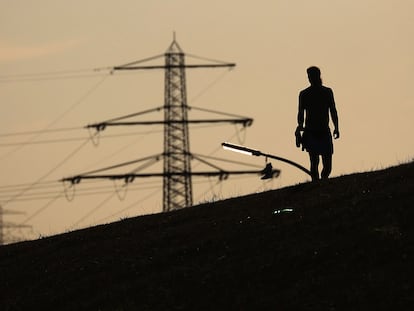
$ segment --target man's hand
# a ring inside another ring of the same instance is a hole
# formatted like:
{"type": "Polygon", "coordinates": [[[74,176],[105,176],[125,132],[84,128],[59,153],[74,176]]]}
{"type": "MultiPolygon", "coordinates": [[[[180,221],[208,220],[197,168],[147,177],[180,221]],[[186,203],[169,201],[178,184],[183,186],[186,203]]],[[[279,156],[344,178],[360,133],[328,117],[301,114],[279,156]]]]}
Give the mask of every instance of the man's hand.
{"type": "Polygon", "coordinates": [[[302,127],[298,126],[295,131],[296,145],[296,147],[300,148],[302,141],[302,136],[301,132],[303,129],[302,127]]]}
{"type": "Polygon", "coordinates": [[[334,139],[338,139],[340,136],[339,130],[338,129],[334,129],[333,134],[334,139]]]}

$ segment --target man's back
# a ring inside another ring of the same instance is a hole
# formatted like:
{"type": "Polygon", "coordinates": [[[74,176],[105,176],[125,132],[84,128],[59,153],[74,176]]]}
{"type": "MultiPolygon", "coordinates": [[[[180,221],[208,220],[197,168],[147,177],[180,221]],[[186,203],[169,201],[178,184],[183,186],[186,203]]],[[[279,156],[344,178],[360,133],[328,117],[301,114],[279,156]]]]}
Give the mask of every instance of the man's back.
{"type": "Polygon", "coordinates": [[[335,108],[335,105],[333,93],[331,89],[327,87],[320,85],[314,85],[307,88],[300,92],[299,101],[299,111],[305,111],[306,116],[305,121],[305,129],[312,131],[325,131],[329,129],[329,110],[335,108]]]}

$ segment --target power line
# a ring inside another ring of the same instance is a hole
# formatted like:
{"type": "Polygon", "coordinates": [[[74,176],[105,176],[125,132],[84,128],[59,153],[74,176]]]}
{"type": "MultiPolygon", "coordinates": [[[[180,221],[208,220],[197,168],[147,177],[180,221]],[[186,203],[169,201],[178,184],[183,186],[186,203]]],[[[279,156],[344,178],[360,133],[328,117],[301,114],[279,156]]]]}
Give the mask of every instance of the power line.
{"type": "MultiPolygon", "coordinates": [[[[17,75],[14,76],[12,75],[0,77],[0,84],[19,83],[39,82],[50,81],[68,80],[79,79],[88,79],[100,77],[108,75],[108,72],[106,73],[99,73],[79,74],[56,76],[36,76],[35,74],[26,76],[23,75],[20,77],[17,75]]],[[[134,72],[125,72],[114,74],[112,68],[104,68],[108,71],[110,75],[117,76],[123,76],[136,75],[142,73],[134,72]]]]}
{"type": "Polygon", "coordinates": [[[192,154],[198,157],[201,157],[215,160],[223,162],[248,166],[256,168],[261,168],[261,166],[256,165],[245,162],[238,161],[226,159],[210,156],[207,155],[195,154],[194,153],[192,154]]]}
{"type": "Polygon", "coordinates": [[[111,194],[106,198],[99,204],[93,209],[86,214],[73,224],[72,225],[69,229],[73,229],[75,228],[86,219],[96,212],[101,208],[114,197],[116,193],[115,192],[111,194]]]}
{"type": "MultiPolygon", "coordinates": [[[[121,214],[128,210],[133,208],[138,204],[143,202],[152,197],[156,194],[160,192],[161,191],[159,188],[152,192],[143,198],[141,198],[138,200],[117,212],[110,215],[105,218],[102,219],[98,222],[102,222],[109,219],[121,214]]],[[[144,207],[145,212],[148,213],[145,209],[144,207]]]]}
{"type": "MultiPolygon", "coordinates": [[[[39,81],[50,80],[68,79],[81,78],[86,78],[93,77],[102,76],[102,71],[111,71],[111,67],[102,67],[100,68],[93,68],[85,69],[69,70],[51,71],[47,72],[27,73],[16,74],[0,75],[0,83],[21,82],[39,81]]],[[[103,74],[106,75],[107,73],[103,74]]]]}
{"type": "MultiPolygon", "coordinates": [[[[48,181],[46,182],[36,184],[36,188],[32,187],[31,191],[21,196],[21,199],[14,201],[30,200],[30,198],[37,199],[45,199],[49,198],[44,195],[51,195],[56,193],[56,188],[61,188],[61,184],[54,181],[48,181]]],[[[23,184],[0,186],[0,197],[6,195],[13,196],[33,185],[34,184],[23,184]]],[[[192,154],[196,159],[200,160],[204,158],[212,160],[257,168],[260,168],[261,166],[239,161],[225,159],[206,155],[196,154],[192,154]]],[[[107,190],[112,189],[112,186],[102,186],[96,187],[95,185],[100,181],[96,180],[88,180],[92,187],[84,187],[77,190],[77,195],[81,195],[83,193],[88,193],[99,194],[98,190],[107,190]]],[[[86,175],[112,169],[118,168],[137,163],[153,158],[154,156],[144,158],[115,165],[84,173],[81,175],[86,175]]],[[[130,184],[131,191],[133,188],[144,189],[141,185],[130,184]]],[[[152,182],[145,182],[145,185],[147,185],[152,182]]],[[[158,184],[158,182],[153,182],[154,184],[158,184]]]]}
{"type": "MultiPolygon", "coordinates": [[[[32,82],[54,80],[78,79],[81,78],[92,78],[97,77],[104,76],[108,74],[114,74],[114,70],[115,66],[105,66],[107,67],[90,68],[70,70],[49,71],[43,72],[38,72],[15,74],[0,75],[0,83],[32,82]]],[[[129,63],[117,67],[129,66],[134,65],[156,59],[164,55],[158,55],[153,57],[152,57],[129,63]]]]}
{"type": "MultiPolygon", "coordinates": [[[[121,214],[130,209],[134,208],[137,204],[142,203],[161,191],[158,187],[154,192],[152,192],[148,195],[136,201],[124,208],[119,211],[99,220],[98,223],[101,223],[121,214]]],[[[211,184],[209,188],[209,189],[198,196],[196,200],[199,200],[200,197],[211,191],[211,184]]],[[[204,177],[203,180],[201,180],[196,184],[209,183],[209,180],[205,180],[204,177]]],[[[245,179],[250,177],[243,176],[239,176],[235,178],[241,179],[241,178],[245,179]]],[[[221,183],[223,182],[219,179],[216,185],[221,183]]],[[[143,209],[145,213],[149,213],[148,212],[145,208],[140,208],[143,209]]]]}
{"type": "Polygon", "coordinates": [[[65,132],[79,130],[83,129],[83,127],[69,127],[65,128],[56,128],[52,129],[34,130],[30,131],[14,132],[4,133],[0,133],[0,137],[20,136],[24,136],[36,134],[56,133],[57,132],[65,132]]]}
{"type": "MultiPolygon", "coordinates": [[[[36,185],[36,188],[32,188],[30,192],[28,191],[23,195],[21,195],[13,201],[19,201],[40,200],[49,199],[51,195],[55,194],[57,188],[61,188],[61,184],[54,182],[47,182],[36,185]]],[[[93,186],[99,181],[95,181],[92,185],[92,187],[85,187],[77,189],[76,196],[95,195],[104,193],[113,188],[112,186],[98,186],[100,187],[93,186]]],[[[256,168],[260,168],[261,166],[239,161],[231,160],[210,156],[198,154],[193,154],[194,158],[203,163],[203,158],[209,159],[217,161],[252,167],[256,168]]],[[[13,196],[31,186],[33,184],[19,184],[21,185],[0,186],[0,197],[6,195],[13,196]]],[[[145,158],[127,162],[80,174],[85,175],[91,174],[139,163],[153,158],[156,156],[151,156],[145,158]]],[[[148,189],[153,187],[144,187],[141,185],[132,184],[128,187],[131,191],[148,189]]],[[[148,181],[143,185],[148,186],[148,181]]],[[[136,172],[138,169],[129,172],[136,172]]],[[[154,184],[159,184],[158,182],[154,182],[154,184]]],[[[161,157],[161,154],[157,155],[161,157]]]]}
{"type": "Polygon", "coordinates": [[[26,223],[30,220],[31,220],[35,217],[41,213],[49,207],[58,199],[63,196],[63,192],[61,192],[54,197],[47,203],[32,214],[24,220],[21,224],[25,224],[26,223]]]}
{"type": "Polygon", "coordinates": [[[209,84],[201,90],[195,95],[191,98],[189,102],[192,103],[193,103],[199,99],[202,96],[215,85],[227,75],[230,71],[231,70],[227,70],[222,73],[214,80],[209,84]]]}
{"type": "MultiPolygon", "coordinates": [[[[61,183],[54,182],[57,184],[55,186],[48,188],[39,188],[41,189],[34,188],[17,198],[12,202],[38,201],[47,200],[54,198],[57,193],[62,193],[62,187],[61,183]]],[[[81,197],[105,194],[111,191],[116,191],[116,188],[112,185],[94,186],[100,181],[94,181],[91,187],[87,187],[77,188],[73,185],[65,191],[73,189],[73,195],[76,195],[76,197],[81,197]]],[[[149,181],[151,182],[133,183],[128,184],[128,190],[129,192],[150,190],[155,188],[159,189],[160,185],[160,181],[149,181]]],[[[7,191],[0,192],[0,200],[4,197],[8,197],[15,194],[20,191],[17,189],[6,192],[7,191]]]]}
{"type": "Polygon", "coordinates": [[[0,83],[7,83],[26,82],[39,82],[43,81],[60,80],[76,79],[85,78],[93,78],[105,76],[104,74],[86,74],[84,75],[57,76],[43,77],[38,77],[16,78],[0,79],[0,83]]]}
{"type": "Polygon", "coordinates": [[[9,199],[2,203],[3,205],[4,206],[10,203],[24,194],[33,188],[37,183],[41,182],[55,171],[64,164],[72,157],[78,152],[89,142],[90,138],[88,138],[73,151],[60,162],[51,169],[45,174],[38,179],[27,187],[24,188],[16,194],[9,198],[9,199]]]}
{"type": "MultiPolygon", "coordinates": [[[[78,106],[85,100],[107,79],[109,75],[106,75],[100,80],[95,84],[86,92],[75,102],[65,111],[61,114],[44,128],[43,130],[47,130],[54,126],[57,123],[62,119],[70,112],[78,106]]],[[[27,144],[33,141],[43,133],[37,133],[31,137],[24,143],[20,145],[6,153],[0,156],[0,160],[2,160],[7,157],[19,150],[27,144]]]]}
{"type": "MultiPolygon", "coordinates": [[[[12,189],[19,190],[23,188],[25,188],[29,185],[31,185],[31,183],[21,183],[23,184],[18,184],[6,185],[0,186],[0,192],[4,191],[8,191],[8,189],[12,189]]],[[[39,187],[49,187],[48,185],[56,184],[56,181],[43,181],[45,182],[40,182],[36,185],[39,187]]]]}
{"type": "MultiPolygon", "coordinates": [[[[80,141],[85,139],[85,137],[73,137],[71,138],[52,139],[46,140],[42,140],[27,142],[28,141],[23,142],[5,143],[0,144],[0,147],[7,147],[25,145],[51,144],[58,143],[63,143],[76,141],[80,141]]],[[[126,137],[140,135],[147,135],[152,133],[149,131],[142,131],[140,132],[127,133],[119,134],[115,134],[103,136],[99,136],[99,139],[109,139],[113,138],[126,137]]]]}
{"type": "MultiPolygon", "coordinates": [[[[233,67],[234,64],[204,58],[202,59],[217,63],[213,65],[208,64],[202,65],[186,65],[183,63],[175,63],[167,64],[167,66],[140,66],[140,68],[136,65],[142,62],[155,59],[167,55],[174,57],[181,54],[174,49],[179,45],[174,41],[170,48],[168,53],[162,55],[149,58],[139,61],[112,68],[107,68],[104,70],[111,70],[120,69],[118,70],[127,69],[149,69],[162,68],[172,70],[177,70],[173,72],[177,73],[179,68],[194,68],[201,67],[205,68],[212,67],[233,67]]],[[[34,193],[29,192],[34,188],[34,184],[30,184],[27,188],[23,188],[14,195],[11,199],[30,199],[36,197],[46,196],[50,195],[46,191],[34,193]]],[[[82,222],[88,217],[94,213],[110,200],[117,192],[115,191],[95,208],[80,219],[71,227],[76,226],[82,222]]],[[[78,105],[96,89],[104,80],[104,79],[87,93],[76,103],[72,106],[51,125],[57,122],[78,105]]],[[[120,168],[122,166],[137,163],[132,160],[130,164],[129,162],[116,165],[110,166],[103,169],[99,169],[88,172],[84,174],[91,174],[105,170],[120,168]]],[[[71,138],[66,138],[62,140],[53,139],[34,142],[35,143],[54,143],[60,141],[67,141],[81,138],[76,137],[71,138]]],[[[112,122],[121,120],[126,118],[135,117],[142,113],[136,113],[106,121],[104,125],[108,125],[107,122],[112,123],[112,122]]],[[[37,211],[36,212],[33,217],[39,214],[61,196],[62,192],[60,192],[57,197],[51,197],[52,201],[37,211]]],[[[94,189],[91,186],[91,190],[81,192],[78,194],[91,195],[101,191],[98,188],[94,189]]],[[[30,79],[28,78],[48,79],[54,76],[52,75],[47,75],[43,77],[27,76],[23,78],[30,79]]],[[[220,114],[220,112],[201,108],[194,107],[194,109],[206,112],[220,114]]],[[[211,122],[239,122],[243,120],[226,119],[224,120],[215,120],[211,122]]],[[[146,163],[131,172],[138,171],[150,165],[150,163],[146,163]]],[[[168,105],[168,109],[174,109],[173,107],[178,106],[174,101],[168,105]]],[[[251,124],[252,119],[245,119],[243,124],[246,126],[251,124]]],[[[199,156],[197,159],[203,163],[212,166],[212,165],[199,156]]],[[[58,167],[56,167],[36,182],[40,182],[58,167]]],[[[129,188],[129,182],[126,181],[121,187],[126,189],[129,188]]],[[[179,123],[177,120],[168,119],[169,123],[179,123]]],[[[240,117],[233,114],[229,114],[221,113],[228,116],[235,117],[240,117]]],[[[101,131],[96,127],[97,131],[91,139],[101,131]]],[[[198,122],[205,122],[208,120],[195,120],[198,122]]],[[[124,136],[122,135],[112,135],[112,137],[124,136]]],[[[66,158],[59,166],[63,164],[68,158],[66,158]]],[[[76,75],[79,73],[72,73],[69,75],[76,75]]],[[[196,57],[198,56],[190,55],[190,57],[196,57]]],[[[61,78],[69,78],[65,76],[60,77],[61,78]]],[[[41,133],[35,133],[38,134],[45,134],[46,132],[41,133]]],[[[207,175],[212,173],[210,172],[206,172],[207,175]]],[[[102,124],[95,124],[98,126],[103,125],[102,124]]],[[[170,79],[169,82],[175,82],[170,79]]],[[[170,153],[164,153],[169,156],[170,153]]],[[[174,138],[171,134],[169,137],[174,138]]],[[[188,109],[192,109],[192,107],[188,107],[188,109]]],[[[187,172],[184,170],[183,174],[187,172]]]]}
{"type": "MultiPolygon", "coordinates": [[[[0,83],[16,82],[35,81],[52,80],[63,79],[84,78],[95,77],[114,73],[115,68],[121,69],[149,61],[158,59],[164,56],[164,54],[160,54],[155,56],[124,64],[117,66],[109,66],[93,68],[89,68],[68,70],[48,71],[44,72],[37,72],[14,74],[0,75],[0,83]],[[99,72],[106,72],[103,74],[99,72]]],[[[213,59],[186,53],[186,56],[199,60],[203,60],[223,65],[228,65],[229,62],[213,59]]]]}
{"type": "Polygon", "coordinates": [[[163,54],[158,54],[160,55],[157,55],[143,59],[135,61],[118,66],[113,67],[111,68],[112,70],[117,67],[121,67],[119,68],[130,66],[137,65],[137,64],[153,60],[160,58],[164,56],[163,54]]]}
{"type": "MultiPolygon", "coordinates": [[[[73,137],[75,138],[56,139],[44,140],[28,142],[24,142],[8,143],[0,144],[0,147],[6,147],[35,145],[45,144],[62,143],[78,141],[84,140],[86,138],[84,137],[73,137]]],[[[105,137],[108,138],[112,138],[110,137],[105,137]]],[[[118,137],[120,136],[115,136],[118,137]]]]}
{"type": "MultiPolygon", "coordinates": [[[[62,138],[38,140],[29,141],[25,141],[6,143],[1,143],[0,148],[18,146],[26,146],[44,144],[51,144],[71,142],[77,141],[81,141],[85,139],[85,137],[72,137],[70,138],[62,138]]],[[[0,134],[0,137],[20,136],[36,134],[44,134],[60,132],[68,131],[81,130],[85,128],[77,127],[75,128],[68,128],[45,130],[31,131],[0,134]]],[[[152,130],[150,131],[144,131],[125,133],[120,134],[100,135],[98,139],[109,139],[123,137],[127,137],[141,135],[146,135],[164,132],[161,130],[152,130]]],[[[197,125],[199,126],[194,126],[194,130],[213,126],[215,125],[197,125]]]]}
{"type": "Polygon", "coordinates": [[[107,67],[103,67],[101,68],[93,68],[69,70],[50,71],[46,72],[38,72],[26,73],[16,74],[0,75],[0,79],[8,78],[13,77],[11,78],[28,77],[50,76],[52,75],[64,75],[78,73],[94,72],[102,70],[105,68],[109,68],[107,67]]]}
{"type": "MultiPolygon", "coordinates": [[[[208,58],[202,56],[198,56],[193,54],[186,53],[185,55],[189,57],[191,57],[200,60],[209,61],[209,62],[221,64],[226,65],[230,64],[230,62],[208,58]]],[[[235,66],[230,67],[232,68],[235,66]]]]}
{"type": "Polygon", "coordinates": [[[201,107],[189,106],[190,109],[198,110],[200,111],[217,114],[220,115],[232,117],[237,118],[247,118],[247,117],[235,114],[219,111],[214,110],[210,109],[202,108],[201,107]]]}

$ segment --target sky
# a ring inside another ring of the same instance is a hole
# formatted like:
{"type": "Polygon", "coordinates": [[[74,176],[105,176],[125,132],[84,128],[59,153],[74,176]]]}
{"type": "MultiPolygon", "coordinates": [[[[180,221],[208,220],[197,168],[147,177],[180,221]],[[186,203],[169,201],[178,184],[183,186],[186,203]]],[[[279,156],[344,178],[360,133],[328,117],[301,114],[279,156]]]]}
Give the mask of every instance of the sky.
{"type": "MultiPolygon", "coordinates": [[[[193,59],[191,55],[237,63],[235,69],[190,69],[186,72],[188,105],[196,107],[237,114],[254,118],[253,126],[245,129],[232,125],[190,127],[191,152],[243,163],[218,162],[221,168],[239,170],[246,169],[245,163],[258,168],[264,167],[266,159],[241,155],[220,149],[223,141],[240,144],[308,166],[308,155],[295,146],[294,134],[296,123],[298,92],[308,86],[306,68],[315,65],[321,69],[324,84],[333,89],[339,116],[341,139],[334,141],[333,177],[357,172],[375,170],[410,161],[414,158],[413,130],[414,96],[412,92],[414,64],[414,38],[413,2],[408,0],[367,0],[355,1],[325,0],[192,1],[188,0],[119,1],[99,0],[0,0],[0,178],[0,198],[4,224],[15,224],[3,229],[8,239],[32,239],[144,214],[159,213],[162,209],[162,180],[156,178],[135,181],[127,187],[107,180],[81,183],[74,188],[59,182],[62,178],[142,158],[163,152],[163,134],[160,126],[108,128],[97,137],[83,127],[89,124],[161,106],[164,95],[164,74],[162,70],[127,72],[111,72],[111,67],[164,54],[176,34],[177,41],[187,55],[187,63],[209,61],[193,59]]],[[[222,183],[215,178],[194,178],[194,204],[279,188],[308,181],[308,176],[296,168],[273,160],[272,165],[283,172],[277,179],[264,182],[258,176],[232,177],[222,183]]],[[[138,120],[162,120],[163,113],[155,113],[138,120]]],[[[145,172],[161,172],[163,163],[157,163],[145,172]]],[[[202,169],[201,163],[193,163],[193,170],[202,169]]],[[[120,168],[117,172],[122,173],[135,167],[120,168]]],[[[163,64],[163,57],[151,63],[163,64]]],[[[203,117],[218,117],[207,113],[203,117]]]]}

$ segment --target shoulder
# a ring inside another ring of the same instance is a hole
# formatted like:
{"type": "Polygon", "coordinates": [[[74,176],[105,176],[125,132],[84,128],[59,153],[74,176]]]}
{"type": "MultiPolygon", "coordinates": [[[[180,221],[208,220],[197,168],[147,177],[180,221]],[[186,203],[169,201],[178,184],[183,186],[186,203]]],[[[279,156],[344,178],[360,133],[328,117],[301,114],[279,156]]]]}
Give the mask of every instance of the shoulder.
{"type": "Polygon", "coordinates": [[[302,96],[307,94],[310,93],[311,89],[311,87],[307,87],[309,88],[306,88],[301,91],[300,91],[299,95],[302,96]]]}
{"type": "Polygon", "coordinates": [[[333,90],[331,88],[324,86],[322,86],[323,91],[327,93],[333,94],[333,90]]]}

